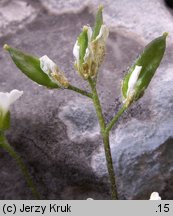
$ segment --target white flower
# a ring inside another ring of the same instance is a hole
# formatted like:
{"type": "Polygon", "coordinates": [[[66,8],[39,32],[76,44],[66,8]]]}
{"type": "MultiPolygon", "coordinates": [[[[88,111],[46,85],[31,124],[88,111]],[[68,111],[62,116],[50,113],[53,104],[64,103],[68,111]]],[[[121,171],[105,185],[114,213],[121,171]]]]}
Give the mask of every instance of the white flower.
{"type": "Polygon", "coordinates": [[[18,99],[22,96],[23,92],[24,91],[20,91],[15,89],[13,90],[9,93],[7,92],[3,93],[5,92],[0,92],[0,117],[2,117],[6,115],[6,114],[9,110],[11,104],[12,104],[18,99]]]}
{"type": "Polygon", "coordinates": [[[92,39],[92,35],[93,33],[91,27],[87,26],[85,26],[83,27],[83,31],[87,31],[87,46],[85,50],[85,54],[83,58],[83,62],[80,66],[80,45],[77,39],[73,49],[73,54],[75,58],[75,66],[77,70],[84,78],[88,78],[89,76],[94,77],[96,76],[98,69],[100,66],[103,60],[105,53],[105,45],[107,37],[108,37],[109,31],[106,25],[102,25],[100,29],[99,33],[95,39],[93,41],[92,39]]]}
{"type": "Polygon", "coordinates": [[[158,192],[152,192],[150,196],[150,200],[161,200],[161,197],[160,197],[158,192]]]}
{"type": "Polygon", "coordinates": [[[50,76],[52,72],[56,72],[58,70],[58,66],[46,55],[45,55],[41,57],[40,60],[40,66],[44,73],[45,73],[49,76],[50,76]]]}
{"type": "Polygon", "coordinates": [[[129,79],[128,85],[127,96],[128,98],[128,94],[129,95],[133,94],[135,86],[137,81],[142,68],[142,66],[140,66],[136,65],[135,68],[131,74],[131,75],[129,79]]]}
{"type": "Polygon", "coordinates": [[[73,48],[73,54],[75,58],[75,63],[77,66],[78,68],[79,66],[79,58],[80,46],[78,44],[78,40],[77,40],[73,48]]]}
{"type": "Polygon", "coordinates": [[[139,75],[142,69],[142,66],[140,66],[136,65],[134,70],[132,72],[128,81],[128,88],[126,93],[126,97],[123,99],[123,103],[125,103],[129,100],[130,102],[131,97],[133,97],[135,90],[135,86],[138,80],[139,75]]]}
{"type": "Polygon", "coordinates": [[[58,85],[64,87],[68,87],[69,83],[65,76],[64,75],[59,69],[57,65],[46,55],[42,56],[39,60],[40,60],[40,67],[44,73],[48,75],[51,80],[52,81],[58,85]]]}
{"type": "Polygon", "coordinates": [[[102,38],[105,43],[106,41],[106,40],[109,34],[109,30],[106,25],[102,25],[100,29],[100,31],[98,35],[95,40],[97,40],[101,38],[102,38]]]}
{"type": "MultiPolygon", "coordinates": [[[[89,44],[91,41],[92,34],[92,30],[91,27],[85,26],[83,27],[83,31],[86,31],[87,29],[88,46],[86,49],[84,58],[84,62],[85,64],[90,54],[89,45],[89,44]]],[[[73,48],[73,54],[75,58],[75,63],[78,68],[79,68],[80,51],[80,47],[78,41],[79,40],[77,40],[73,48]]]]}

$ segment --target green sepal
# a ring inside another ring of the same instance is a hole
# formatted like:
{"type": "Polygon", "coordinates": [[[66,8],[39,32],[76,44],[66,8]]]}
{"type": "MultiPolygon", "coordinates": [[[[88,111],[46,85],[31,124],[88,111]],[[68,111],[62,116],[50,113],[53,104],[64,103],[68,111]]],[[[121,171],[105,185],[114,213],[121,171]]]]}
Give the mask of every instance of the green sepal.
{"type": "Polygon", "coordinates": [[[141,97],[143,96],[145,90],[148,86],[157,69],[159,66],[164,54],[166,47],[166,38],[168,34],[164,33],[163,35],[155,39],[148,44],[144,49],[141,55],[137,58],[135,62],[129,70],[123,81],[122,86],[122,94],[125,99],[127,96],[128,84],[131,74],[134,70],[137,65],[142,67],[137,82],[135,86],[135,93],[133,99],[133,100],[137,100],[141,97]]]}
{"type": "Polygon", "coordinates": [[[103,17],[102,13],[103,9],[103,6],[100,5],[97,12],[95,19],[95,24],[93,29],[92,40],[95,40],[96,38],[99,34],[101,27],[103,24],[103,17]]]}
{"type": "Polygon", "coordinates": [[[8,130],[10,127],[10,112],[9,111],[4,115],[0,110],[0,132],[2,130],[3,131],[8,130]]]}
{"type": "Polygon", "coordinates": [[[45,87],[52,88],[57,88],[59,87],[56,83],[52,82],[48,75],[44,73],[40,67],[40,61],[37,57],[23,52],[17,49],[11,47],[7,45],[4,45],[4,49],[8,51],[13,61],[20,70],[28,77],[32,80],[40,85],[47,86],[45,87]]]}
{"type": "Polygon", "coordinates": [[[79,49],[79,64],[82,65],[84,61],[84,57],[86,52],[86,50],[88,46],[88,28],[89,27],[85,26],[84,25],[83,30],[80,34],[78,38],[78,44],[80,48],[79,49]]]}
{"type": "Polygon", "coordinates": [[[127,73],[122,82],[122,94],[123,98],[126,98],[127,96],[128,85],[129,79],[131,75],[131,73],[127,73]]]}

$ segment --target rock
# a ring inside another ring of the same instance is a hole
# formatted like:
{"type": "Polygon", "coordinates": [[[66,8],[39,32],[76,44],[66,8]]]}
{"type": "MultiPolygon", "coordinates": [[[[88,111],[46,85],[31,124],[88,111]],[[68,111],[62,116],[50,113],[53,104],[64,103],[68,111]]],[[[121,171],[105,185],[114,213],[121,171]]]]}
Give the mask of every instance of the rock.
{"type": "Polygon", "coordinates": [[[40,1],[45,8],[46,9],[51,13],[57,14],[60,15],[58,14],[68,13],[70,12],[75,13],[79,12],[85,8],[83,7],[86,7],[89,3],[89,1],[87,0],[83,1],[79,0],[70,0],[66,1],[60,0],[58,1],[58,5],[56,0],[47,0],[43,1],[40,1]]]}
{"type": "Polygon", "coordinates": [[[68,137],[73,141],[79,142],[79,143],[86,139],[87,137],[91,139],[92,137],[94,138],[99,135],[100,130],[96,115],[95,110],[91,101],[85,99],[79,99],[78,97],[78,99],[71,101],[68,102],[67,105],[63,106],[61,111],[59,113],[59,117],[65,124],[67,128],[68,137]]]}
{"type": "Polygon", "coordinates": [[[36,14],[36,10],[31,6],[27,4],[27,2],[22,1],[18,0],[14,1],[4,0],[0,2],[0,21],[1,19],[0,26],[0,37],[6,35],[11,32],[15,32],[26,24],[30,22],[35,18],[36,14]]]}
{"type": "MultiPolygon", "coordinates": [[[[172,174],[173,112],[173,86],[172,63],[173,51],[171,43],[173,29],[171,24],[173,17],[162,1],[152,1],[146,0],[141,3],[137,1],[130,2],[126,0],[122,0],[118,5],[112,0],[105,8],[105,20],[111,27],[105,62],[99,73],[98,80],[98,90],[107,123],[121,106],[120,83],[127,69],[141,51],[146,42],[169,30],[168,48],[164,59],[161,65],[144,96],[128,110],[113,129],[111,133],[111,145],[120,199],[149,199],[150,193],[157,190],[163,199],[169,199],[173,198],[172,181],[172,174]],[[159,22],[155,23],[159,16],[159,22]]],[[[108,178],[103,147],[95,112],[90,100],[76,93],[66,90],[51,90],[41,87],[29,80],[15,67],[7,53],[2,52],[0,59],[1,70],[0,85],[0,91],[9,91],[15,88],[25,91],[23,97],[11,108],[12,125],[7,134],[10,143],[23,158],[41,194],[43,199],[86,199],[90,197],[94,199],[110,199],[108,178]]],[[[92,24],[94,20],[93,11],[98,1],[63,1],[47,0],[38,2],[32,1],[4,1],[0,5],[0,14],[1,18],[0,29],[2,33],[0,37],[0,46],[6,43],[39,56],[47,55],[55,61],[74,85],[84,89],[89,90],[88,84],[74,71],[73,64],[72,48],[83,25],[88,23],[92,24]],[[17,24],[13,30],[11,26],[12,22],[11,18],[19,9],[26,12],[15,16],[17,24]],[[3,32],[3,25],[9,26],[10,32],[3,32]],[[2,14],[3,8],[11,8],[8,13],[2,14]],[[18,3],[18,7],[13,6],[18,3]]],[[[0,164],[2,168],[0,174],[0,199],[33,199],[32,195],[14,161],[2,150],[0,156],[0,164]]]]}
{"type": "MultiPolygon", "coordinates": [[[[115,28],[119,27],[123,29],[127,30],[139,35],[140,37],[144,38],[147,42],[151,40],[166,31],[169,31],[171,39],[173,37],[172,22],[172,17],[171,13],[167,9],[164,3],[164,0],[154,0],[151,2],[150,0],[146,0],[141,3],[141,2],[137,0],[133,0],[133,2],[125,0],[123,0],[117,4],[117,2],[116,1],[112,1],[106,4],[105,9],[105,18],[108,24],[109,23],[110,23],[111,27],[115,28]],[[159,17],[159,23],[158,21],[156,26],[156,19],[157,21],[159,17]]],[[[97,6],[100,1],[99,0],[98,1],[94,1],[97,6]]]]}

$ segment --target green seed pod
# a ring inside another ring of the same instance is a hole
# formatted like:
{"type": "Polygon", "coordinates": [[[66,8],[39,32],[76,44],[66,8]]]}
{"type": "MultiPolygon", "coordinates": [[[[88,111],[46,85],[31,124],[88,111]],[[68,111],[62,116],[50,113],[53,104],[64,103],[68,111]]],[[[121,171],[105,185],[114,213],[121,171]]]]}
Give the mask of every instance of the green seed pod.
{"type": "Polygon", "coordinates": [[[122,88],[123,102],[127,104],[125,105],[128,106],[135,101],[136,101],[141,97],[142,97],[144,93],[156,71],[156,70],[159,66],[164,54],[166,46],[166,38],[168,34],[164,33],[163,35],[157,38],[152,41],[147,45],[142,53],[137,59],[134,64],[129,70],[122,83],[122,88]]]}
{"type": "Polygon", "coordinates": [[[23,52],[17,49],[11,47],[5,44],[4,47],[4,49],[8,51],[13,61],[20,70],[28,77],[35,82],[41,85],[45,86],[49,88],[58,88],[59,86],[49,78],[47,74],[44,73],[40,67],[40,62],[39,58],[23,52]]]}

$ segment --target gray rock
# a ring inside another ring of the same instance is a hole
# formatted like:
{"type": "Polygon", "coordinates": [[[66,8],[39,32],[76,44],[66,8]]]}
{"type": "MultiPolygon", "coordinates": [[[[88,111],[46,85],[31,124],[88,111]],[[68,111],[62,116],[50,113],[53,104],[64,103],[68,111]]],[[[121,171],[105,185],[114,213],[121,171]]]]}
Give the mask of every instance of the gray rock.
{"type": "Polygon", "coordinates": [[[35,9],[30,5],[23,1],[19,0],[13,1],[8,0],[4,0],[0,2],[0,37],[5,35],[11,32],[15,33],[17,29],[23,28],[26,24],[31,22],[36,16],[36,9],[35,9]]]}
{"type": "MultiPolygon", "coordinates": [[[[11,109],[12,125],[7,134],[10,143],[23,158],[41,194],[43,199],[85,199],[89,197],[96,199],[110,199],[108,178],[102,141],[99,132],[98,122],[90,99],[66,90],[49,90],[39,86],[28,79],[12,63],[8,54],[1,51],[0,60],[1,69],[0,76],[0,91],[9,91],[15,88],[24,91],[24,95],[11,109]]],[[[173,112],[173,90],[172,59],[173,55],[170,37],[167,52],[162,64],[145,95],[125,113],[111,133],[111,145],[117,180],[119,195],[121,199],[149,199],[150,193],[157,190],[163,199],[172,199],[173,195],[172,184],[172,174],[173,112]]],[[[39,56],[47,55],[56,62],[65,73],[71,83],[81,88],[89,90],[87,83],[74,71],[72,51],[76,38],[84,24],[93,23],[93,5],[98,1],[57,1],[53,0],[37,1],[21,1],[2,1],[0,5],[0,32],[0,46],[6,43],[39,56]],[[13,28],[11,17],[17,13],[19,6],[24,12],[15,17],[17,25],[13,28]],[[4,7],[13,8],[7,13],[2,13],[4,7]],[[2,31],[4,25],[8,26],[9,32],[2,31]],[[13,6],[18,3],[18,7],[13,6]]],[[[125,72],[140,52],[145,42],[167,30],[172,34],[173,30],[171,22],[173,18],[171,14],[166,8],[161,0],[156,2],[147,0],[140,2],[123,0],[117,4],[113,1],[106,2],[105,13],[106,22],[111,26],[110,36],[108,42],[107,54],[103,68],[101,68],[98,79],[98,89],[107,123],[121,106],[120,84],[125,72]],[[158,18],[159,22],[155,25],[158,18]]],[[[2,150],[0,154],[0,199],[33,199],[32,195],[14,161],[2,150]]]]}
{"type": "Polygon", "coordinates": [[[87,137],[91,139],[93,136],[93,140],[96,136],[98,136],[100,131],[99,126],[96,115],[95,110],[91,101],[85,99],[79,99],[78,97],[78,99],[71,101],[68,102],[67,105],[63,106],[61,111],[59,113],[59,117],[65,124],[67,128],[68,137],[73,141],[79,142],[79,143],[86,139],[87,137]]]}
{"type": "Polygon", "coordinates": [[[88,0],[83,1],[79,0],[67,0],[69,1],[58,0],[58,3],[57,0],[46,0],[42,1],[40,0],[40,2],[43,6],[44,7],[51,13],[58,14],[58,15],[60,14],[72,12],[73,13],[79,12],[90,3],[89,2],[88,0]]]}

